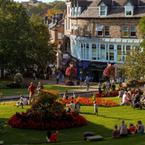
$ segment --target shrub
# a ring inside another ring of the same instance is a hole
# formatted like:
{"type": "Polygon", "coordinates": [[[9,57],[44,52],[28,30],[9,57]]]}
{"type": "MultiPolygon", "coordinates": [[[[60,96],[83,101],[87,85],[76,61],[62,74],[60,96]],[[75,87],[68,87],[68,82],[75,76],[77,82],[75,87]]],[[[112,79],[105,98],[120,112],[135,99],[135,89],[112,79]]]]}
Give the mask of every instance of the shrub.
{"type": "Polygon", "coordinates": [[[85,118],[77,114],[73,113],[67,113],[64,108],[63,103],[62,105],[59,101],[58,103],[58,96],[56,92],[46,91],[44,90],[34,99],[32,103],[32,107],[29,109],[28,109],[26,113],[17,113],[12,116],[9,120],[8,122],[10,126],[17,128],[21,128],[40,129],[59,129],[76,127],[81,126],[86,124],[87,122],[85,118]]]}

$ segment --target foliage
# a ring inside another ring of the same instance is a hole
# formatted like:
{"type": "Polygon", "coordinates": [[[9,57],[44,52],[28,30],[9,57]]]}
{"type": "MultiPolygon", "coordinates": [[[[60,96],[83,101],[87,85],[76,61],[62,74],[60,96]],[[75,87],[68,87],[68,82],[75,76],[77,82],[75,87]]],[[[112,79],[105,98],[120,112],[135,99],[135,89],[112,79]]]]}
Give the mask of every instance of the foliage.
{"type": "Polygon", "coordinates": [[[33,62],[38,65],[39,68],[45,72],[46,67],[49,61],[49,63],[51,63],[55,61],[55,46],[51,44],[48,43],[48,41],[50,37],[48,30],[48,28],[42,23],[42,19],[38,16],[36,15],[32,15],[30,19],[30,20],[33,30],[31,34],[31,36],[32,40],[30,44],[33,47],[30,50],[30,52],[28,56],[30,60],[31,58],[33,62]]]}
{"type": "Polygon", "coordinates": [[[59,95],[53,92],[49,91],[46,92],[42,91],[32,103],[32,109],[37,110],[39,110],[43,112],[51,114],[49,113],[59,113],[60,116],[61,114],[64,110],[64,109],[63,105],[58,102],[57,103],[57,99],[59,95]]]}
{"type": "Polygon", "coordinates": [[[14,81],[16,84],[20,84],[20,86],[23,82],[24,81],[23,76],[21,73],[16,73],[14,77],[14,81]]]}
{"type": "Polygon", "coordinates": [[[48,43],[49,39],[49,33],[47,28],[43,23],[42,19],[37,16],[34,15],[30,18],[27,13],[26,9],[20,4],[12,1],[6,0],[7,1],[0,0],[0,34],[1,32],[0,39],[0,57],[1,59],[0,64],[0,68],[2,72],[2,76],[5,68],[7,70],[11,73],[15,73],[17,69],[23,72],[25,68],[31,68],[34,64],[34,63],[38,65],[42,70],[44,70],[46,66],[50,61],[54,61],[55,53],[53,50],[54,46],[53,46],[48,43]]]}
{"type": "Polygon", "coordinates": [[[53,1],[55,2],[47,3],[40,3],[37,5],[33,6],[33,5],[29,7],[27,7],[27,10],[30,15],[36,14],[35,15],[41,16],[48,15],[46,16],[50,17],[55,14],[58,13],[62,13],[66,8],[65,2],[61,1],[53,1]]]}
{"type": "Polygon", "coordinates": [[[75,113],[69,113],[65,112],[63,104],[62,104],[57,101],[58,95],[58,94],[52,92],[46,91],[42,91],[32,102],[32,107],[25,112],[27,113],[17,113],[12,116],[9,120],[9,125],[16,128],[21,128],[40,129],[59,129],[76,127],[84,125],[87,123],[86,119],[79,115],[75,113]]]}
{"type": "Polygon", "coordinates": [[[145,53],[144,49],[142,52],[138,50],[132,50],[127,56],[124,66],[123,66],[125,70],[125,73],[128,79],[131,80],[139,80],[142,79],[140,78],[145,79],[145,56],[144,58],[145,54],[145,53]]]}

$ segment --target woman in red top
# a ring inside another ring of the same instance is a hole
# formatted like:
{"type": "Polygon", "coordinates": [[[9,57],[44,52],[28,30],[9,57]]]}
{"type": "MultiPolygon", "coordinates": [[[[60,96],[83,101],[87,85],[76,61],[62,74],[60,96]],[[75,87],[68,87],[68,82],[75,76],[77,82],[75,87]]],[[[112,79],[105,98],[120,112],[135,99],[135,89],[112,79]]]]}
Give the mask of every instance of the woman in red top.
{"type": "Polygon", "coordinates": [[[128,133],[131,134],[135,134],[137,131],[136,127],[131,123],[128,129],[128,133]]]}
{"type": "Polygon", "coordinates": [[[28,88],[29,96],[29,100],[31,104],[31,100],[35,92],[35,87],[33,83],[34,82],[31,82],[28,88]]]}

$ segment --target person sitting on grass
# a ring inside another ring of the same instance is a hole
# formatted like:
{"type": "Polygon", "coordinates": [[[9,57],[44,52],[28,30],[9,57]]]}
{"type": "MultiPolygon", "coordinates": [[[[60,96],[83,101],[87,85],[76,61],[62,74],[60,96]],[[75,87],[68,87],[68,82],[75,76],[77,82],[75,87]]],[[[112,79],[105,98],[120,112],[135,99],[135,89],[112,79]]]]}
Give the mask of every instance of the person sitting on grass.
{"type": "Polygon", "coordinates": [[[21,106],[23,109],[24,103],[24,99],[22,95],[20,95],[20,99],[19,100],[16,104],[17,107],[21,106]]]}
{"type": "Polygon", "coordinates": [[[116,126],[115,124],[114,129],[112,133],[112,137],[115,138],[119,138],[120,136],[120,132],[117,125],[116,126]]]}
{"type": "Polygon", "coordinates": [[[135,126],[131,123],[130,124],[130,125],[128,129],[128,133],[131,134],[136,134],[137,132],[137,130],[135,126]]]}
{"type": "Polygon", "coordinates": [[[46,139],[48,143],[53,143],[57,141],[57,139],[58,131],[56,131],[53,133],[50,132],[52,131],[47,131],[46,135],[46,139]]]}
{"type": "Polygon", "coordinates": [[[144,134],[144,125],[143,125],[141,120],[140,119],[137,123],[137,133],[142,134],[144,134]]]}
{"type": "Polygon", "coordinates": [[[129,105],[129,100],[127,92],[125,91],[123,95],[121,105],[129,105]]]}
{"type": "Polygon", "coordinates": [[[120,128],[120,136],[123,137],[127,136],[128,134],[127,126],[126,125],[124,120],[123,120],[121,125],[120,128]]]}

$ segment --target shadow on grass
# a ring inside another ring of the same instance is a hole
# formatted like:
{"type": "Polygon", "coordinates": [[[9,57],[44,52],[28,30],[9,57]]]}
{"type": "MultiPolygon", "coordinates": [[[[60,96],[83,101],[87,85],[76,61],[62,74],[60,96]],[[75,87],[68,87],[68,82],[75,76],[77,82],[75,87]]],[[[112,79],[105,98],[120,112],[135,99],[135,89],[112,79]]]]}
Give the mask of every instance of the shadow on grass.
{"type": "MultiPolygon", "coordinates": [[[[3,130],[5,130],[0,137],[0,140],[4,140],[5,144],[41,144],[45,144],[46,142],[45,135],[46,137],[46,131],[36,130],[26,129],[22,129],[12,128],[8,126],[3,130]]],[[[105,137],[107,136],[111,136],[111,130],[107,128],[102,125],[92,124],[94,123],[88,122],[89,123],[85,126],[74,128],[60,130],[60,132],[58,136],[58,141],[57,145],[60,142],[62,144],[64,143],[65,145],[68,141],[68,144],[72,142],[80,142],[84,143],[83,137],[83,133],[89,131],[93,132],[97,135],[101,135],[105,137]]],[[[0,120],[6,120],[1,118],[0,120]]]]}
{"type": "Polygon", "coordinates": [[[104,118],[107,118],[121,120],[132,120],[130,119],[124,118],[126,119],[119,117],[114,117],[103,115],[97,114],[99,115],[97,115],[92,112],[93,113],[89,112],[81,112],[81,114],[93,115],[96,116],[104,118]]]}

